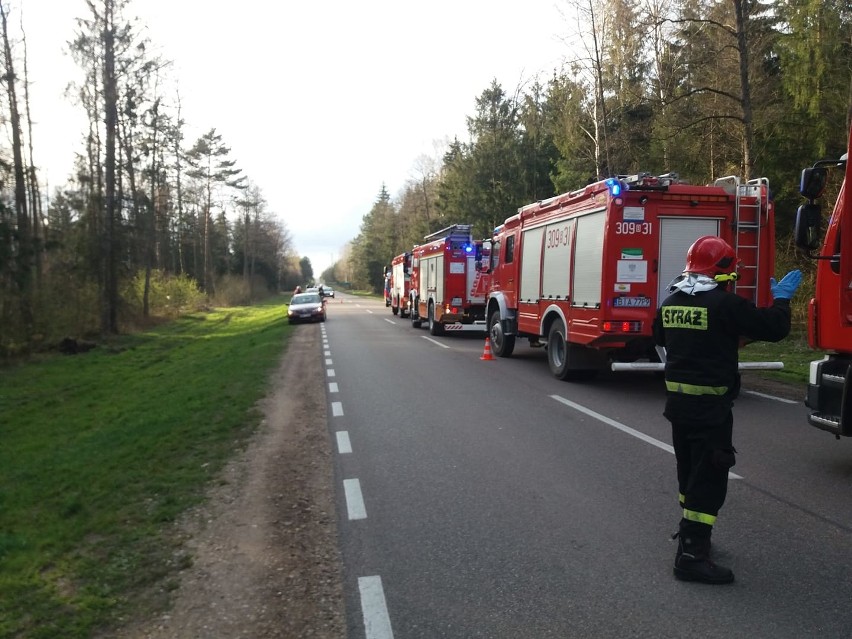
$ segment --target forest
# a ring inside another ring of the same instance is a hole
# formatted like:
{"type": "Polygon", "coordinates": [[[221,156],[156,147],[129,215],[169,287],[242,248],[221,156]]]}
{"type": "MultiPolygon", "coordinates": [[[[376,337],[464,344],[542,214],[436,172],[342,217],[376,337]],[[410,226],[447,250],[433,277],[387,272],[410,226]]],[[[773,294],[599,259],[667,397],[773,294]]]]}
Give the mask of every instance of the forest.
{"type": "MultiPolygon", "coordinates": [[[[696,184],[724,176],[767,177],[776,202],[779,257],[797,260],[789,241],[801,168],[843,154],[852,117],[852,7],[844,0],[563,0],[567,40],[580,50],[551,72],[506,87],[495,79],[485,88],[471,87],[473,113],[467,116],[467,140],[452,139],[438,157],[414,157],[409,181],[393,196],[383,183],[356,236],[320,280],[353,288],[380,292],[384,270],[394,256],[408,250],[429,233],[455,223],[471,223],[482,238],[521,206],[614,175],[676,173],[696,184]]],[[[3,45],[0,114],[9,134],[0,159],[0,359],[44,350],[68,336],[109,335],[209,305],[245,304],[314,279],[309,259],[299,257],[285,224],[270,210],[259,187],[242,171],[215,127],[195,140],[186,140],[179,95],[163,94],[168,62],[152,54],[141,25],[128,17],[129,0],[88,0],[67,45],[80,73],[71,80],[71,96],[89,125],[69,181],[48,193],[38,170],[38,140],[32,139],[25,34],[16,24],[7,0],[0,0],[3,45]]]]}
{"type": "Polygon", "coordinates": [[[314,278],[309,258],[299,258],[286,225],[269,208],[260,188],[243,172],[215,127],[194,140],[187,140],[179,96],[163,93],[169,61],[155,55],[142,24],[130,16],[129,0],[86,0],[87,15],[78,18],[66,46],[80,73],[69,81],[68,99],[85,112],[88,129],[80,133],[85,142],[76,152],[69,182],[48,192],[39,171],[38,141],[33,139],[29,84],[39,79],[28,77],[26,38],[7,0],[0,0],[0,26],[3,48],[2,99],[0,115],[9,133],[9,147],[0,150],[0,359],[53,348],[70,338],[106,336],[148,325],[152,321],[216,305],[245,304],[314,278]]]}
{"type": "Polygon", "coordinates": [[[418,158],[412,177],[398,196],[392,197],[383,184],[346,256],[348,263],[337,263],[335,274],[352,273],[353,286],[381,291],[383,272],[391,259],[421,242],[424,235],[455,223],[472,223],[478,237],[489,237],[493,229],[523,205],[576,189],[602,178],[646,172],[656,176],[673,171],[697,185],[725,176],[767,177],[775,201],[779,260],[807,270],[813,266],[796,255],[790,237],[796,209],[802,201],[797,191],[801,170],[821,159],[838,159],[845,151],[852,114],[852,6],[844,0],[570,0],[564,4],[569,24],[580,25],[565,36],[580,45],[582,53],[549,76],[508,88],[495,81],[476,97],[474,114],[467,116],[468,140],[453,140],[441,159],[418,158]]]}

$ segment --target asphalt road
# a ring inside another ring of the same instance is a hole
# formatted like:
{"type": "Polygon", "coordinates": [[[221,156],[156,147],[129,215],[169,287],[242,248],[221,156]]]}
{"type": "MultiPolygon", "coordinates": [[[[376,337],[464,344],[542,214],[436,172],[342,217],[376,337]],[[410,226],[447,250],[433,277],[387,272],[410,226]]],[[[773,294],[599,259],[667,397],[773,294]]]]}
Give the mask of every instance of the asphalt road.
{"type": "Polygon", "coordinates": [[[323,356],[327,372],[330,432],[339,446],[335,461],[340,542],[345,565],[348,631],[352,639],[612,637],[686,638],[691,637],[851,637],[852,628],[852,441],[838,440],[806,424],[806,410],[797,397],[753,395],[747,379],[735,409],[735,444],[739,453],[727,501],[714,530],[714,557],[734,570],[737,582],[727,587],[677,582],[671,573],[676,544],[669,539],[680,517],[668,422],[661,416],[664,394],[660,380],[650,373],[607,373],[588,383],[563,383],[550,376],[544,352],[519,341],[514,357],[483,362],[484,334],[435,337],[392,315],[382,302],[339,294],[329,304],[323,356]]]}

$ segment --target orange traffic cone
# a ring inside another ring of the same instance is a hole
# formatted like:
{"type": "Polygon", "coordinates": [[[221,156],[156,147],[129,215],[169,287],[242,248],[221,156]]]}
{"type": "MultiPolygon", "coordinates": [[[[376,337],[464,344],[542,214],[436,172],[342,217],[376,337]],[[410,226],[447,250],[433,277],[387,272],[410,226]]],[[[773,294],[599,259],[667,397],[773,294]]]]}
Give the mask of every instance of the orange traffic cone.
{"type": "Polygon", "coordinates": [[[482,360],[492,360],[496,359],[492,356],[490,344],[490,338],[486,337],[485,341],[485,345],[483,355],[479,358],[482,360]]]}

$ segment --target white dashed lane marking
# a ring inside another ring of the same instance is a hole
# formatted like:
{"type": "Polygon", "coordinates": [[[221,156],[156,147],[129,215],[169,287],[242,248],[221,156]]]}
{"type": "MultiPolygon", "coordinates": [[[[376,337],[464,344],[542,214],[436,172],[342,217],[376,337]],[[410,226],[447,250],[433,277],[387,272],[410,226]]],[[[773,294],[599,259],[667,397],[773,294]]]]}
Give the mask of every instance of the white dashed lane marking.
{"type": "Polygon", "coordinates": [[[368,577],[360,577],[358,580],[366,639],[394,639],[380,576],[370,576],[368,577]]]}
{"type": "Polygon", "coordinates": [[[752,395],[784,403],[793,404],[798,404],[801,402],[762,393],[755,391],[745,390],[744,392],[752,395]]]}
{"type": "MultiPolygon", "coordinates": [[[[550,395],[551,398],[561,403],[598,420],[623,432],[637,438],[672,454],[675,454],[672,446],[625,425],[620,423],[590,409],[557,395],[550,395]]],[[[742,477],[729,471],[729,478],[734,479],[742,479],[742,477]]]]}
{"type": "Polygon", "coordinates": [[[355,478],[344,480],[344,491],[347,505],[348,519],[355,520],[366,519],[367,515],[362,493],[359,480],[355,478]]]}
{"type": "Polygon", "coordinates": [[[332,405],[332,415],[335,417],[343,416],[344,412],[343,411],[342,402],[332,402],[331,407],[332,405]]]}
{"type": "Polygon", "coordinates": [[[348,431],[337,431],[336,434],[338,449],[339,454],[347,454],[352,453],[352,448],[350,439],[348,431]]]}
{"type": "Polygon", "coordinates": [[[443,348],[449,349],[451,347],[447,345],[430,338],[425,336],[422,338],[430,342],[443,348]]]}

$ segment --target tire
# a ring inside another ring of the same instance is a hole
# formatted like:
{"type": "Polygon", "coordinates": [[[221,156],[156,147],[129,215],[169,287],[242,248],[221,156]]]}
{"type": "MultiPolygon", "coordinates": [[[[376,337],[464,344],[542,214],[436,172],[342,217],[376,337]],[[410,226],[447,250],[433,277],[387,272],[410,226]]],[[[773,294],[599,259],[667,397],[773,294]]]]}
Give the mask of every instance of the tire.
{"type": "Polygon", "coordinates": [[[595,368],[571,368],[572,349],[580,348],[567,344],[567,332],[562,319],[557,319],[552,323],[548,333],[547,350],[548,363],[552,373],[557,379],[565,381],[588,381],[594,379],[600,371],[595,368]]]}
{"type": "Polygon", "coordinates": [[[488,322],[489,330],[489,336],[491,343],[493,354],[499,357],[511,357],[515,346],[516,335],[506,335],[503,330],[500,320],[500,312],[497,308],[491,315],[488,322]]]}
{"type": "Polygon", "coordinates": [[[443,328],[439,322],[435,321],[434,316],[434,305],[430,303],[428,313],[428,326],[430,335],[435,336],[439,336],[443,334],[443,328]]]}
{"type": "Polygon", "coordinates": [[[561,380],[565,380],[572,376],[569,368],[567,334],[564,323],[561,319],[557,319],[552,323],[548,333],[547,350],[548,363],[553,376],[561,380]]]}
{"type": "Polygon", "coordinates": [[[422,322],[418,315],[416,310],[417,308],[417,300],[412,301],[412,309],[410,313],[411,324],[413,328],[420,328],[422,322]]]}

